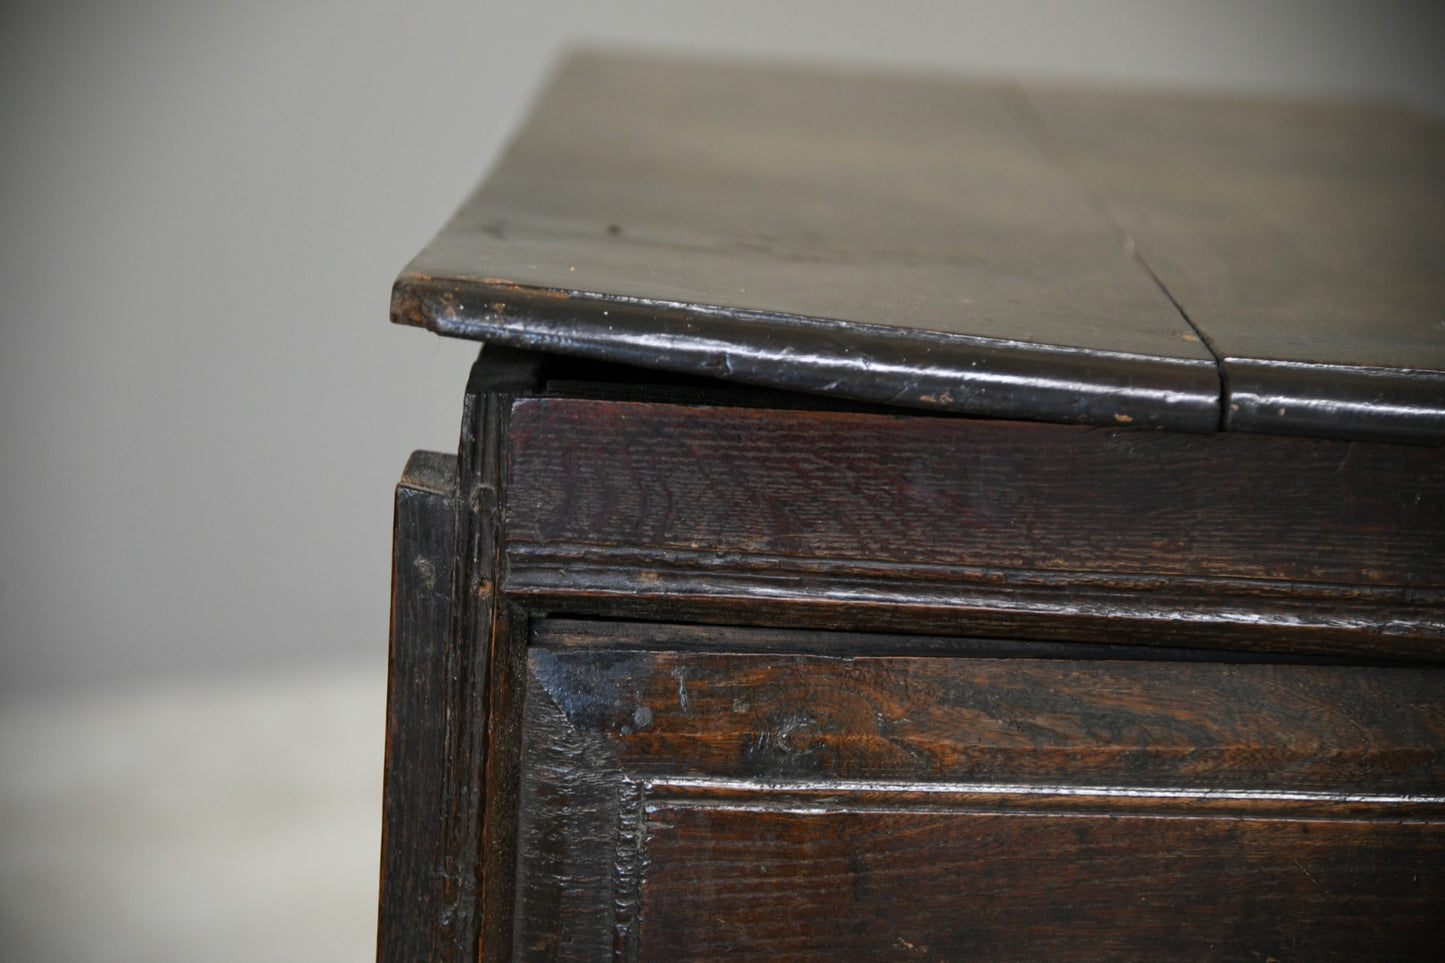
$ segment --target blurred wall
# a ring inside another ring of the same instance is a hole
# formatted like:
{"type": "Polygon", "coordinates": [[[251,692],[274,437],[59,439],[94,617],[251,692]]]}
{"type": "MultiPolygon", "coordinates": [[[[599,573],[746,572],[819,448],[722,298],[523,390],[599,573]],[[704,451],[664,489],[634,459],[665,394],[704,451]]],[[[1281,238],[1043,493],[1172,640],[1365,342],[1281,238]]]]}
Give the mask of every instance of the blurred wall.
{"type": "Polygon", "coordinates": [[[475,348],[387,324],[388,283],[479,177],[559,51],[580,41],[887,66],[1396,100],[1445,116],[1444,4],[1372,2],[1046,2],[898,3],[840,2],[455,2],[93,2],[21,0],[0,11],[0,672],[0,694],[309,663],[385,651],[391,486],[412,447],[453,448],[461,386],[475,348]]]}

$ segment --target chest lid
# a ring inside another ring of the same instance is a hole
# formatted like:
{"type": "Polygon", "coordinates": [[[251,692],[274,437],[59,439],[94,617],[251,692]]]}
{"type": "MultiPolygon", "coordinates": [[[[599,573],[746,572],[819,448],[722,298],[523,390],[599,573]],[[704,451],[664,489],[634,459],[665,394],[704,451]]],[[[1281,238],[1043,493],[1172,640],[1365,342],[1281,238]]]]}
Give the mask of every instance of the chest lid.
{"type": "Polygon", "coordinates": [[[578,55],[566,61],[491,175],[395,283],[392,319],[454,336],[865,401],[1011,418],[1200,431],[1241,430],[1445,443],[1445,126],[1399,111],[1094,91],[578,55]]]}

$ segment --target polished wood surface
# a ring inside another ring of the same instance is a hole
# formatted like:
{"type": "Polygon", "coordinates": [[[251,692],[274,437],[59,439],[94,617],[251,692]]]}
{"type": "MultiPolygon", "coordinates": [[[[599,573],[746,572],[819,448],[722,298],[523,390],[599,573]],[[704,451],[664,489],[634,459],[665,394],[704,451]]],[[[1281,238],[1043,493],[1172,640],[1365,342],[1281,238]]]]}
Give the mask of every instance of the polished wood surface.
{"type": "Polygon", "coordinates": [[[392,318],[451,335],[897,405],[1071,423],[1152,425],[1191,431],[1229,429],[1438,443],[1445,439],[1445,271],[1445,125],[1398,112],[1143,93],[1082,93],[1033,85],[874,77],[749,65],[711,65],[585,55],[567,61],[502,161],[444,232],[397,278],[392,318]]]}
{"type": "Polygon", "coordinates": [[[1011,87],[864,78],[794,71],[656,63],[583,56],[569,60],[500,165],[449,226],[398,278],[393,318],[446,333],[900,404],[1106,423],[1117,416],[1179,428],[1211,431],[1219,421],[1213,359],[1163,293],[1126,253],[1123,237],[1073,179],[1011,87]]]}
{"type": "Polygon", "coordinates": [[[393,319],[487,342],[467,387],[457,456],[415,455],[397,491],[379,958],[389,961],[741,959],[1433,959],[1445,938],[1445,293],[1441,126],[1396,112],[1171,95],[1092,92],[585,55],[568,60],[491,178],[395,284],[393,319]]]}
{"type": "Polygon", "coordinates": [[[812,816],[790,811],[760,813],[737,805],[654,807],[656,834],[649,841],[649,882],[640,911],[637,960],[711,960],[768,947],[763,958],[774,960],[887,959],[999,960],[1428,959],[1438,951],[1442,853],[1439,824],[1289,818],[1183,819],[1112,813],[1025,816],[974,811],[966,803],[953,810],[831,812],[812,816]],[[789,913],[769,912],[785,899],[789,913]]]}
{"type": "Polygon", "coordinates": [[[1442,869],[1445,701],[1437,678],[1409,670],[1316,665],[728,654],[730,630],[715,630],[714,653],[622,650],[629,626],[572,624],[560,649],[543,622],[528,660],[517,955],[553,959],[716,959],[942,958],[951,959],[1247,958],[1252,951],[1284,958],[1409,958],[1435,950],[1445,883],[1442,869]]]}
{"type": "Polygon", "coordinates": [[[701,621],[748,621],[758,595],[789,608],[791,624],[927,632],[962,632],[1110,642],[1131,639],[1169,644],[1445,658],[1445,449],[1229,434],[1211,436],[963,419],[535,398],[520,401],[514,411],[507,547],[512,592],[534,594],[535,604],[641,617],[654,606],[701,621]]]}
{"type": "Polygon", "coordinates": [[[939,959],[1096,958],[1419,958],[1442,937],[1445,729],[1442,448],[956,419],[821,407],[812,399],[597,367],[487,347],[468,387],[459,457],[418,456],[399,489],[380,959],[801,959],[928,953],[939,959]]]}
{"type": "Polygon", "coordinates": [[[535,626],[529,668],[539,699],[554,701],[572,725],[606,738],[615,764],[639,779],[693,777],[720,780],[822,780],[830,784],[959,784],[1045,788],[1118,786],[1224,798],[1232,792],[1328,794],[1346,785],[1353,796],[1430,796],[1445,785],[1445,754],[1428,742],[1445,731],[1440,675],[1401,668],[1280,662],[1245,664],[1197,660],[946,657],[862,655],[866,641],[846,635],[833,640],[837,654],[732,653],[734,628],[712,628],[709,650],[656,648],[676,626],[645,628],[650,647],[632,650],[633,625],[571,622],[559,647],[549,621],[535,626]]]}
{"type": "Polygon", "coordinates": [[[1411,437],[1422,418],[1438,419],[1445,392],[1445,280],[1445,125],[1419,115],[1370,105],[1330,106],[1205,97],[1127,98],[1055,91],[1031,100],[1072,166],[1136,244],[1141,258],[1221,358],[1226,428],[1333,435],[1370,424],[1381,437],[1411,437]]]}

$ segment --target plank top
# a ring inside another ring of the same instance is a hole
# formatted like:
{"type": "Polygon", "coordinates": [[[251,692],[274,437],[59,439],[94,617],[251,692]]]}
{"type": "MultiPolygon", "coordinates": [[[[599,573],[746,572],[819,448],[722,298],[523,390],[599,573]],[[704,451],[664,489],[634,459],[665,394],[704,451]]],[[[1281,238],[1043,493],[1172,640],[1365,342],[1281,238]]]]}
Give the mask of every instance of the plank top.
{"type": "Polygon", "coordinates": [[[457,336],[862,400],[1016,418],[1205,431],[1231,428],[1445,441],[1445,383],[1443,162],[1440,128],[1399,114],[1031,89],[1010,85],[578,55],[565,63],[497,167],[441,234],[400,275],[393,293],[393,319],[457,336]],[[1247,382],[1262,364],[1285,371],[1295,392],[1318,395],[1268,418],[1239,414],[1252,389],[1260,412],[1280,408],[1277,384],[1247,382]],[[1254,146],[1250,132],[1295,146],[1254,146]],[[1324,228],[1345,238],[1310,246],[1324,228]]]}
{"type": "Polygon", "coordinates": [[[1445,356],[1445,126],[1405,111],[1360,106],[1283,104],[1195,97],[1126,98],[1058,91],[1031,97],[1073,168],[1129,233],[1142,258],[1222,360],[1224,424],[1233,428],[1330,435],[1356,426],[1383,437],[1442,432],[1445,356]]]}

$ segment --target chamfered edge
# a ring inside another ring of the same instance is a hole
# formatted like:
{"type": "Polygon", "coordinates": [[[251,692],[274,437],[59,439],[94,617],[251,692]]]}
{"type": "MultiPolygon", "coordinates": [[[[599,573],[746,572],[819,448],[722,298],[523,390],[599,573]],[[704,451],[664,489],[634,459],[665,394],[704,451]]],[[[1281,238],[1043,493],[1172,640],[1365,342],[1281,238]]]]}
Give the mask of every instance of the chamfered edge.
{"type": "Polygon", "coordinates": [[[1445,372],[1436,370],[1289,362],[1259,359],[1226,357],[1222,365],[1224,404],[1222,426],[1227,430],[1417,444],[1445,445],[1445,372]]]}
{"type": "Polygon", "coordinates": [[[392,321],[422,327],[442,335],[868,402],[985,416],[1113,426],[1150,427],[1204,433],[1220,426],[1219,374],[1213,361],[1149,356],[865,324],[776,313],[520,285],[500,279],[439,278],[407,270],[396,280],[391,299],[392,321]]]}

